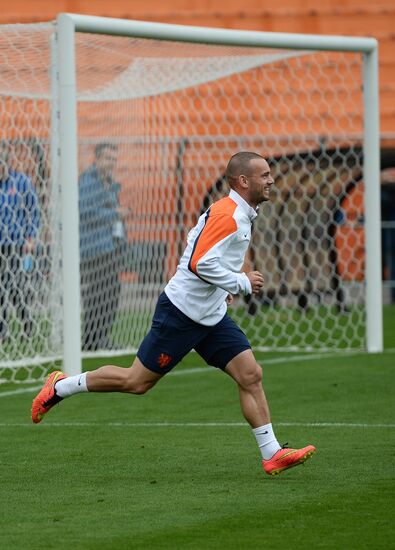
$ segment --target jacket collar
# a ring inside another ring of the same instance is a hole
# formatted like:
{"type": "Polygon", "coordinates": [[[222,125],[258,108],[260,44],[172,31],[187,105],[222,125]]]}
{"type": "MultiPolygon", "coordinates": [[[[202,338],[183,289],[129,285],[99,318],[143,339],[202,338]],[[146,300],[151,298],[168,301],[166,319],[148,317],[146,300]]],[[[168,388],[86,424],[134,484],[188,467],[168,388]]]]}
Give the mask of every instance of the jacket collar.
{"type": "Polygon", "coordinates": [[[229,196],[237,205],[241,207],[243,211],[247,214],[251,222],[257,215],[259,213],[257,212],[258,208],[257,206],[257,209],[252,208],[237,192],[232,189],[231,188],[229,195],[229,196]]]}

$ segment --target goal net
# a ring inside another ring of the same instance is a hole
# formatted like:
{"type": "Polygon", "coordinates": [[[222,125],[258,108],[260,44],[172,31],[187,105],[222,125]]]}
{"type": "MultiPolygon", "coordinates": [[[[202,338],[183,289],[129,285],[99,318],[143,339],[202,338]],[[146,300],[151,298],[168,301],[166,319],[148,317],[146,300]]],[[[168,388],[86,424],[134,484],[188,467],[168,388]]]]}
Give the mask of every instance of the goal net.
{"type": "MultiPolygon", "coordinates": [[[[174,272],[186,242],[187,233],[207,206],[228,192],[223,174],[229,157],[240,150],[256,151],[268,159],[275,179],[270,201],[260,207],[244,269],[261,271],[266,279],[262,296],[237,297],[229,312],[241,325],[255,348],[278,350],[339,350],[363,348],[366,343],[364,186],[362,166],[363,107],[361,54],[226,46],[94,34],[76,33],[76,52],[79,197],[81,349],[86,354],[111,355],[134,352],[149,328],[156,299],[174,272]]],[[[1,64],[0,105],[2,114],[0,203],[1,215],[1,322],[0,380],[26,380],[40,377],[63,360],[63,277],[67,277],[67,267],[62,260],[60,211],[65,189],[59,189],[59,138],[55,24],[0,26],[1,64]],[[14,243],[12,232],[20,222],[23,237],[14,243]],[[15,213],[20,199],[24,215],[15,213]]]]}

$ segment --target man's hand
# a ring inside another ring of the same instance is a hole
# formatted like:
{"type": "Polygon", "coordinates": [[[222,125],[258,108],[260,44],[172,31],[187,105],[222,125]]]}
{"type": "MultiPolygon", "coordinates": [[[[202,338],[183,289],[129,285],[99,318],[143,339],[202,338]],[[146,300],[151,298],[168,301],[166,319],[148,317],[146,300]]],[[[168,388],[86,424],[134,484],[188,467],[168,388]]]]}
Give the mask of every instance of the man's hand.
{"type": "Polygon", "coordinates": [[[232,294],[228,294],[225,300],[227,305],[233,304],[232,303],[234,299],[232,294]]]}
{"type": "Polygon", "coordinates": [[[253,271],[246,274],[251,284],[253,294],[259,294],[262,289],[264,285],[264,280],[263,275],[259,272],[257,271],[253,271]]]}

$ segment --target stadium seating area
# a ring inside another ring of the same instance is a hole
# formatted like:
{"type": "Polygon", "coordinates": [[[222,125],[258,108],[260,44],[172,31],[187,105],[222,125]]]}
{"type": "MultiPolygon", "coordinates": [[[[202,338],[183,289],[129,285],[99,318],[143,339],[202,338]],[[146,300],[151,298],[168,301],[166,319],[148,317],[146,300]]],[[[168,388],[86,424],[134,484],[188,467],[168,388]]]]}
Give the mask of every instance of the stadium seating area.
{"type": "Polygon", "coordinates": [[[0,23],[22,23],[53,20],[59,12],[78,13],[180,24],[280,32],[311,33],[372,36],[379,40],[381,129],[383,141],[394,140],[395,126],[395,104],[393,100],[395,92],[395,34],[393,26],[395,7],[393,0],[379,0],[373,3],[369,0],[345,0],[340,3],[334,0],[279,0],[275,3],[261,0],[229,0],[225,3],[221,0],[207,0],[203,1],[189,0],[133,0],[114,0],[110,2],[102,0],[37,0],[33,2],[26,0],[16,0],[12,3],[1,0],[0,23]]]}

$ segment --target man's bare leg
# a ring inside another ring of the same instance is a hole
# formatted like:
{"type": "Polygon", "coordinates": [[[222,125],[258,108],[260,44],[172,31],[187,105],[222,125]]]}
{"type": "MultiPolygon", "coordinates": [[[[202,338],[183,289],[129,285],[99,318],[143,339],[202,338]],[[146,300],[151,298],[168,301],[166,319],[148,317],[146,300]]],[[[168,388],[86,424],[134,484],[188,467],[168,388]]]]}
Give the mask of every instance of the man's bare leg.
{"type": "Polygon", "coordinates": [[[245,418],[252,428],[262,455],[263,459],[268,460],[281,448],[274,434],[271,423],[269,407],[267,401],[262,385],[262,370],[250,349],[242,352],[231,360],[225,368],[225,372],[233,378],[238,386],[241,409],[245,418]]]}
{"type": "MultiPolygon", "coordinates": [[[[148,369],[142,364],[140,360],[136,357],[130,368],[123,368],[111,365],[101,367],[94,371],[87,372],[86,383],[88,392],[121,392],[137,394],[144,394],[156,384],[163,376],[148,369]]],[[[56,386],[57,391],[62,382],[61,380],[56,386]]]]}
{"type": "Polygon", "coordinates": [[[33,401],[32,408],[32,421],[35,423],[41,422],[44,417],[54,405],[58,403],[63,399],[77,393],[88,392],[123,392],[137,394],[144,394],[156,384],[164,376],[148,370],[137,357],[130,368],[123,368],[110,365],[105,366],[93,371],[87,372],[69,377],[60,371],[53,372],[48,378],[42,389],[33,401]]]}
{"type": "Polygon", "coordinates": [[[270,418],[270,411],[262,385],[262,371],[255,359],[251,350],[246,350],[238,355],[229,362],[225,370],[238,384],[241,408],[244,416],[252,428],[263,459],[262,464],[265,472],[271,475],[276,475],[287,469],[303,463],[316,452],[315,446],[309,445],[301,449],[281,448],[274,434],[270,418]]]}
{"type": "Polygon", "coordinates": [[[262,385],[262,371],[251,350],[246,350],[238,355],[229,362],[224,371],[231,376],[236,382],[238,386],[241,408],[244,416],[253,429],[265,424],[270,423],[270,413],[267,401],[262,385]]]}

